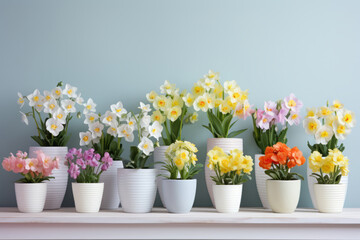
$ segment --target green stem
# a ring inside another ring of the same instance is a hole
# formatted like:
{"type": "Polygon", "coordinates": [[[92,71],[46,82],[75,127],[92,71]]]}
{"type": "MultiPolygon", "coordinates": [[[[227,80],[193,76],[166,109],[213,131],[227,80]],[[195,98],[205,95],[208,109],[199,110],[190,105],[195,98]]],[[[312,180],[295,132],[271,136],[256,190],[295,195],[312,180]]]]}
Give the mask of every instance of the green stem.
{"type": "Polygon", "coordinates": [[[32,112],[33,114],[32,115],[36,124],[39,137],[40,139],[40,130],[37,120],[36,121],[35,110],[33,106],[32,108],[32,112]]]}

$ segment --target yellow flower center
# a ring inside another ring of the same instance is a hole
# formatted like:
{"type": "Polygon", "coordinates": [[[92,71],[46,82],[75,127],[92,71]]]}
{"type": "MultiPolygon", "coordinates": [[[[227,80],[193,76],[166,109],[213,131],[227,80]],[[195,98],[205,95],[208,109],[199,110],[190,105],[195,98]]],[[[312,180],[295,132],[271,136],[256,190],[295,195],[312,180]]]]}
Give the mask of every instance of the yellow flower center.
{"type": "Polygon", "coordinates": [[[89,138],[87,137],[89,136],[84,136],[83,139],[84,142],[87,142],[89,138]]]}
{"type": "Polygon", "coordinates": [[[159,121],[160,120],[160,116],[158,115],[157,115],[154,117],[156,121],[159,121]]]}
{"type": "Polygon", "coordinates": [[[122,111],[122,108],[117,108],[119,109],[116,109],[117,114],[118,113],[122,111]]]}
{"type": "Polygon", "coordinates": [[[113,120],[112,116],[109,116],[105,119],[109,122],[111,122],[113,120]]]}
{"type": "Polygon", "coordinates": [[[291,107],[295,107],[296,106],[296,102],[295,101],[291,99],[290,101],[289,99],[288,105],[291,107]]]}
{"type": "Polygon", "coordinates": [[[184,159],[187,157],[186,153],[184,152],[181,153],[181,158],[184,159]]]}
{"type": "MultiPolygon", "coordinates": [[[[22,163],[18,163],[17,166],[18,168],[22,168],[23,166],[23,164],[22,163]]],[[[29,165],[30,165],[30,164],[29,163],[29,165]]]]}
{"type": "Polygon", "coordinates": [[[56,90],[55,93],[55,94],[59,96],[61,94],[60,90],[56,90]]]}
{"type": "Polygon", "coordinates": [[[199,86],[196,86],[198,87],[194,87],[196,88],[194,89],[196,93],[200,93],[202,90],[203,89],[199,86]]]}
{"type": "Polygon", "coordinates": [[[129,125],[133,125],[133,121],[129,121],[128,125],[129,123],[129,125]]]}
{"type": "Polygon", "coordinates": [[[148,147],[148,144],[144,144],[143,147],[144,149],[148,149],[149,145],[148,147]]]}
{"type": "Polygon", "coordinates": [[[178,111],[175,110],[171,111],[171,115],[174,116],[178,115],[177,114],[177,112],[178,111]]]}
{"type": "Polygon", "coordinates": [[[50,104],[49,107],[50,109],[54,109],[55,108],[55,104],[50,104]]]}
{"type": "Polygon", "coordinates": [[[177,166],[182,165],[182,160],[178,158],[178,159],[175,160],[175,163],[177,166]]]}
{"type": "Polygon", "coordinates": [[[235,98],[236,99],[240,97],[240,94],[236,92],[234,93],[233,94],[233,98],[235,98]]]}
{"type": "Polygon", "coordinates": [[[89,110],[93,107],[90,105],[88,105],[86,106],[87,110],[89,110]]]}
{"type": "Polygon", "coordinates": [[[51,97],[52,96],[48,95],[45,97],[48,102],[51,98],[51,97]]]}
{"type": "Polygon", "coordinates": [[[72,109],[72,105],[70,104],[69,104],[65,107],[69,110],[72,109]]]}
{"type": "Polygon", "coordinates": [[[116,128],[112,127],[111,129],[114,133],[116,130],[116,128]]]}
{"type": "Polygon", "coordinates": [[[90,121],[94,121],[95,118],[92,116],[90,116],[89,119],[90,121]]]}
{"type": "Polygon", "coordinates": [[[321,138],[325,138],[329,136],[329,133],[326,131],[322,131],[321,134],[321,138]]]}
{"type": "Polygon", "coordinates": [[[74,90],[70,89],[66,92],[70,95],[71,95],[73,91],[74,90]]]}
{"type": "Polygon", "coordinates": [[[202,100],[202,101],[199,102],[199,106],[202,107],[204,107],[206,103],[206,102],[202,100]]]}
{"type": "Polygon", "coordinates": [[[214,78],[216,76],[214,75],[216,74],[212,73],[208,75],[208,78],[214,78]]]}
{"type": "Polygon", "coordinates": [[[266,118],[265,117],[262,121],[264,122],[262,123],[265,123],[269,120],[266,118]]]}
{"type": "Polygon", "coordinates": [[[52,124],[51,127],[53,130],[56,130],[58,126],[54,124],[52,124]]]}
{"type": "Polygon", "coordinates": [[[57,115],[58,120],[59,119],[62,119],[63,117],[63,113],[62,115],[61,113],[57,115]]]}
{"type": "Polygon", "coordinates": [[[165,106],[165,101],[164,100],[160,100],[158,103],[159,106],[165,106]]]}
{"type": "Polygon", "coordinates": [[[156,131],[155,127],[153,130],[152,128],[152,133],[155,133],[156,131]]]}
{"type": "Polygon", "coordinates": [[[351,113],[350,115],[349,113],[344,116],[344,121],[347,123],[351,123],[352,122],[352,118],[351,113]]]}
{"type": "Polygon", "coordinates": [[[99,126],[98,128],[97,126],[94,130],[95,132],[99,132],[100,130],[99,126]]]}
{"type": "Polygon", "coordinates": [[[314,111],[310,110],[309,112],[308,110],[307,117],[314,117],[315,115],[314,111]]]}
{"type": "Polygon", "coordinates": [[[34,96],[33,99],[35,102],[39,101],[39,97],[38,96],[34,96]]]}
{"type": "Polygon", "coordinates": [[[345,126],[340,125],[339,127],[338,125],[337,132],[340,134],[344,134],[345,132],[345,126]]]}
{"type": "Polygon", "coordinates": [[[293,116],[292,114],[292,118],[293,120],[297,118],[298,118],[298,114],[294,114],[293,116]]]}
{"type": "Polygon", "coordinates": [[[19,103],[24,103],[24,99],[23,98],[19,98],[18,102],[19,100],[19,103]]]}
{"type": "Polygon", "coordinates": [[[313,122],[310,122],[308,125],[308,129],[312,131],[315,131],[313,130],[317,129],[317,124],[313,122]]]}

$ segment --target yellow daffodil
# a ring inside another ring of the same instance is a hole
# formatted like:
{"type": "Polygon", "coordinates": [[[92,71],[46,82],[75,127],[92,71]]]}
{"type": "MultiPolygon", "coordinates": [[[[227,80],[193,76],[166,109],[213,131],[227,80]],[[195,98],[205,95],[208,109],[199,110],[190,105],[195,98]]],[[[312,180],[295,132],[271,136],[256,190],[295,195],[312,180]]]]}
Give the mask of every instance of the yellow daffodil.
{"type": "Polygon", "coordinates": [[[153,112],[151,116],[151,121],[153,122],[157,121],[161,124],[164,123],[164,122],[166,119],[159,110],[157,110],[153,112]]]}
{"type": "Polygon", "coordinates": [[[321,123],[317,118],[311,117],[312,118],[308,118],[304,119],[303,123],[303,127],[304,127],[307,134],[315,135],[315,134],[320,127],[321,127],[321,123]]]}
{"type": "Polygon", "coordinates": [[[178,119],[178,118],[181,114],[181,110],[182,111],[180,107],[178,106],[173,106],[175,107],[171,107],[167,112],[167,118],[173,122],[178,119]]]}
{"type": "Polygon", "coordinates": [[[146,97],[149,102],[153,103],[155,100],[157,96],[157,93],[154,91],[149,92],[151,93],[146,94],[146,97]]]}

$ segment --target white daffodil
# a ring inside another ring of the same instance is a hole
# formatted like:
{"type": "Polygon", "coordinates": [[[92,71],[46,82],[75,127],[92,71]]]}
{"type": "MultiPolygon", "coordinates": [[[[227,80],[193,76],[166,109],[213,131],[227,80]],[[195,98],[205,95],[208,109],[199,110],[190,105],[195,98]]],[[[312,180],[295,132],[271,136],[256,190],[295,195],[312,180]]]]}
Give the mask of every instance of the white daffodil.
{"type": "Polygon", "coordinates": [[[160,110],[164,111],[168,108],[171,103],[171,101],[165,96],[161,95],[156,97],[154,102],[153,105],[156,110],[160,110]]]}
{"type": "Polygon", "coordinates": [[[20,106],[20,108],[22,108],[25,102],[23,95],[19,92],[18,93],[18,101],[17,102],[20,106]]]}
{"type": "Polygon", "coordinates": [[[215,88],[215,86],[216,80],[212,78],[205,78],[205,79],[202,85],[206,91],[210,91],[210,90],[215,88]]]}
{"type": "Polygon", "coordinates": [[[22,121],[27,125],[29,124],[29,122],[26,114],[20,111],[22,121]]]}
{"type": "Polygon", "coordinates": [[[81,93],[76,97],[75,101],[77,104],[82,105],[84,104],[84,98],[81,97],[81,93]]]}
{"type": "Polygon", "coordinates": [[[333,113],[333,112],[329,107],[325,106],[322,107],[321,106],[317,112],[318,117],[322,117],[325,118],[333,113]]]}
{"type": "Polygon", "coordinates": [[[220,104],[219,109],[221,113],[226,114],[231,112],[232,108],[230,105],[225,102],[224,102],[220,104]]]}
{"type": "Polygon", "coordinates": [[[219,80],[219,72],[214,72],[213,70],[209,70],[208,74],[204,75],[205,80],[207,78],[213,80],[219,80]]]}
{"type": "Polygon", "coordinates": [[[51,99],[50,101],[45,102],[44,107],[44,112],[47,113],[54,114],[52,113],[56,112],[59,107],[55,99],[51,99]]]}
{"type": "Polygon", "coordinates": [[[218,83],[216,83],[215,86],[213,93],[215,94],[216,98],[222,99],[223,97],[223,93],[224,89],[222,85],[218,83]]]}
{"type": "Polygon", "coordinates": [[[325,118],[325,124],[330,127],[332,128],[333,126],[333,122],[338,119],[338,116],[336,115],[329,115],[329,116],[325,118]]]}
{"type": "Polygon", "coordinates": [[[335,120],[333,123],[333,130],[336,138],[340,140],[345,140],[346,136],[350,133],[350,129],[346,127],[346,125],[341,123],[339,120],[335,120]]]}
{"type": "Polygon", "coordinates": [[[233,81],[225,81],[224,84],[224,89],[225,93],[229,94],[230,96],[230,92],[232,92],[236,87],[237,89],[237,84],[235,80],[231,80],[233,81]]]}
{"type": "Polygon", "coordinates": [[[230,91],[228,93],[230,97],[232,103],[238,103],[236,102],[241,101],[242,92],[240,88],[241,87],[236,87],[234,88],[230,91]]]}
{"type": "Polygon", "coordinates": [[[137,108],[141,109],[142,112],[146,112],[147,113],[151,111],[150,105],[149,104],[145,104],[142,102],[140,102],[140,106],[137,108]]]}
{"type": "Polygon", "coordinates": [[[202,81],[197,81],[199,82],[195,83],[192,89],[192,91],[193,95],[197,97],[204,94],[205,92],[205,88],[204,88],[202,83],[200,82],[202,81]]]}
{"type": "Polygon", "coordinates": [[[146,97],[149,102],[153,103],[154,102],[156,97],[157,97],[157,93],[155,91],[151,91],[151,92],[146,94],[146,97]]]}
{"type": "Polygon", "coordinates": [[[88,124],[92,124],[99,119],[99,116],[95,113],[87,113],[89,114],[85,114],[85,118],[84,123],[90,125],[88,124]]]}
{"type": "Polygon", "coordinates": [[[191,93],[187,93],[183,98],[183,102],[184,101],[186,106],[189,107],[191,107],[193,104],[195,99],[193,95],[191,93]]]}
{"type": "Polygon", "coordinates": [[[171,101],[171,107],[178,106],[181,108],[183,107],[184,103],[184,102],[180,96],[179,95],[175,95],[171,101]]]}
{"type": "Polygon", "coordinates": [[[63,89],[63,94],[66,95],[71,98],[75,98],[77,97],[76,90],[77,92],[77,87],[74,87],[69,84],[66,84],[64,90],[63,89]]]}
{"type": "Polygon", "coordinates": [[[333,106],[332,104],[331,108],[333,111],[337,111],[343,109],[344,105],[338,100],[334,100],[333,102],[333,106]]]}
{"type": "Polygon", "coordinates": [[[334,133],[332,128],[326,125],[322,125],[316,132],[315,135],[315,139],[317,144],[322,144],[324,145],[328,143],[331,139],[334,133]]]}
{"type": "Polygon", "coordinates": [[[75,105],[75,102],[69,99],[66,99],[61,101],[61,105],[65,112],[68,113],[72,113],[76,112],[76,109],[74,105],[75,105]]]}
{"type": "Polygon", "coordinates": [[[84,107],[83,113],[86,114],[90,113],[91,112],[95,112],[96,110],[96,105],[93,101],[92,98],[89,98],[87,102],[84,105],[85,109],[84,107]]]}
{"type": "Polygon", "coordinates": [[[314,117],[310,117],[303,120],[303,127],[304,127],[307,134],[314,135],[321,126],[322,125],[320,121],[316,118],[314,117]]]}
{"type": "Polygon", "coordinates": [[[37,112],[41,112],[44,108],[44,101],[42,97],[42,100],[38,102],[36,102],[38,103],[34,106],[37,112]]]}
{"type": "Polygon", "coordinates": [[[165,80],[164,84],[160,86],[161,93],[163,94],[167,94],[171,95],[175,90],[175,84],[171,84],[168,80],[165,80]]]}
{"type": "Polygon", "coordinates": [[[115,137],[117,137],[118,133],[118,128],[117,123],[112,123],[107,130],[107,133],[115,137]]]}
{"type": "Polygon", "coordinates": [[[151,116],[151,121],[153,122],[157,121],[161,124],[165,122],[166,119],[159,110],[157,110],[153,112],[151,116]]]}
{"type": "Polygon", "coordinates": [[[85,132],[81,132],[79,133],[80,141],[80,146],[85,146],[90,144],[92,140],[92,133],[89,131],[85,132]]]}
{"type": "Polygon", "coordinates": [[[47,102],[53,99],[55,97],[53,97],[51,92],[45,90],[43,93],[44,93],[44,102],[47,102]]]}
{"type": "Polygon", "coordinates": [[[59,87],[54,88],[51,92],[52,94],[52,95],[55,99],[59,99],[62,95],[62,89],[59,87]]]}
{"type": "Polygon", "coordinates": [[[177,106],[170,108],[168,112],[167,113],[167,118],[171,121],[173,122],[177,120],[181,114],[182,112],[181,108],[177,106]]]}
{"type": "Polygon", "coordinates": [[[116,116],[117,118],[116,114],[110,111],[106,111],[106,112],[103,116],[102,115],[100,119],[103,124],[104,122],[104,124],[109,126],[115,123],[116,123],[116,116]]]}
{"type": "Polygon", "coordinates": [[[140,124],[141,128],[143,128],[147,129],[151,122],[151,116],[147,115],[144,115],[140,120],[140,124]]]}
{"type": "Polygon", "coordinates": [[[206,93],[203,95],[206,99],[208,108],[211,109],[213,109],[215,106],[215,95],[213,94],[206,93]]]}
{"type": "Polygon", "coordinates": [[[102,136],[102,132],[104,128],[104,125],[99,122],[95,122],[95,123],[89,125],[89,130],[90,130],[92,134],[92,138],[97,138],[102,136]]]}
{"type": "Polygon", "coordinates": [[[341,110],[337,112],[338,118],[340,123],[344,125],[348,128],[353,128],[355,124],[355,119],[354,112],[347,110],[341,110]]]}
{"type": "Polygon", "coordinates": [[[119,118],[122,118],[123,115],[127,113],[127,111],[123,106],[122,102],[121,101],[117,102],[117,103],[110,106],[111,111],[116,114],[119,118]]]}
{"type": "Polygon", "coordinates": [[[33,93],[28,95],[27,98],[29,101],[29,106],[33,107],[37,105],[37,104],[42,102],[43,98],[43,96],[41,96],[39,90],[37,89],[35,89],[33,93]]]}
{"type": "Polygon", "coordinates": [[[147,128],[143,128],[145,129],[142,129],[141,134],[140,138],[141,136],[141,138],[145,137],[149,137],[149,133],[150,134],[147,128]]]}
{"type": "Polygon", "coordinates": [[[61,124],[65,124],[66,122],[67,113],[61,108],[58,108],[52,115],[52,117],[58,120],[61,124]]]}
{"type": "Polygon", "coordinates": [[[138,147],[145,155],[149,155],[150,153],[154,151],[154,146],[152,141],[146,137],[144,137],[139,144],[138,147]]]}
{"type": "Polygon", "coordinates": [[[119,137],[124,137],[127,142],[133,142],[134,138],[133,130],[130,126],[126,124],[122,124],[118,129],[118,133],[119,137]]]}
{"type": "Polygon", "coordinates": [[[51,133],[52,135],[56,137],[64,128],[60,121],[57,121],[59,120],[53,118],[49,118],[46,122],[46,127],[47,131],[51,133]]]}
{"type": "Polygon", "coordinates": [[[127,119],[126,120],[127,124],[132,130],[136,130],[137,128],[136,123],[136,119],[134,117],[133,118],[129,112],[127,119]]]}
{"type": "Polygon", "coordinates": [[[319,114],[317,114],[317,110],[314,106],[313,108],[307,108],[306,110],[307,114],[305,118],[315,117],[319,114]]]}
{"type": "Polygon", "coordinates": [[[199,113],[195,112],[190,116],[190,121],[191,123],[195,123],[198,119],[198,114],[199,113]]]}
{"type": "Polygon", "coordinates": [[[196,98],[194,102],[193,106],[195,110],[196,111],[203,110],[201,111],[206,112],[208,109],[207,99],[203,96],[200,96],[196,98]]]}
{"type": "Polygon", "coordinates": [[[155,121],[151,126],[150,124],[148,131],[150,135],[151,136],[157,139],[157,142],[161,136],[161,135],[163,128],[159,122],[157,121],[155,121]]]}

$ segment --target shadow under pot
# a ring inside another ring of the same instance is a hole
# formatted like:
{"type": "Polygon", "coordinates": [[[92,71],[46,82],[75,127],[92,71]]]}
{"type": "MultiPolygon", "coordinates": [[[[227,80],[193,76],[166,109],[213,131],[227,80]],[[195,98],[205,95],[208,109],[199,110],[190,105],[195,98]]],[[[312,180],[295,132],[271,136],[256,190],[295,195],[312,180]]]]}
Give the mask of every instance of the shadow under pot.
{"type": "Polygon", "coordinates": [[[161,179],[161,185],[164,203],[169,213],[189,213],[193,206],[195,198],[196,193],[197,181],[196,179],[185,179],[187,180],[179,179],[161,179]]]}
{"type": "Polygon", "coordinates": [[[272,180],[268,179],[270,180],[266,180],[267,194],[269,203],[272,210],[277,213],[291,213],[295,211],[297,207],[299,201],[301,184],[301,180],[297,179],[298,180],[272,180]]]}

